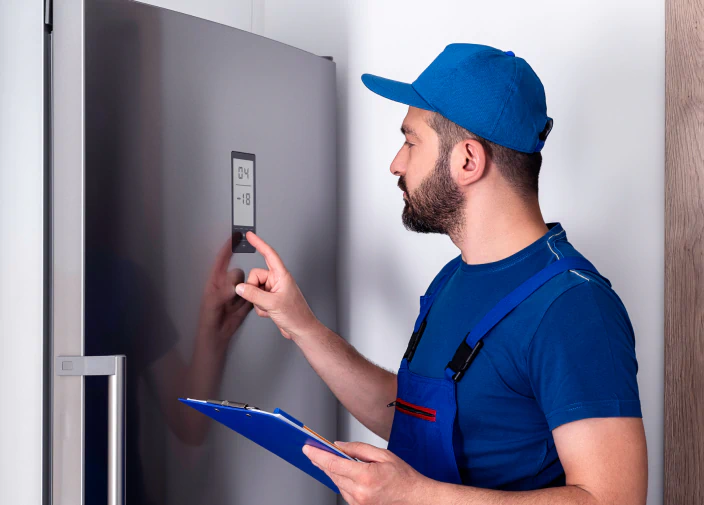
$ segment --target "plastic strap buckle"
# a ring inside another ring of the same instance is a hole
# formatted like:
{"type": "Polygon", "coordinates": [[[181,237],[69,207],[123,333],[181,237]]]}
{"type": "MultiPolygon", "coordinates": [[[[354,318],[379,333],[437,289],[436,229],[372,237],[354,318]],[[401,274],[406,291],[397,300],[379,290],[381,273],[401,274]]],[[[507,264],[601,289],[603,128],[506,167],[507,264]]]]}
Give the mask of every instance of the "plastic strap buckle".
{"type": "Polygon", "coordinates": [[[459,382],[476,357],[478,353],[483,346],[483,341],[479,340],[475,345],[474,348],[470,347],[465,338],[460,345],[452,359],[447,366],[453,373],[452,378],[454,382],[459,382]]]}
{"type": "Polygon", "coordinates": [[[421,324],[417,332],[413,332],[406,351],[404,357],[409,363],[413,357],[425,328],[427,319],[424,319],[421,324]]]}

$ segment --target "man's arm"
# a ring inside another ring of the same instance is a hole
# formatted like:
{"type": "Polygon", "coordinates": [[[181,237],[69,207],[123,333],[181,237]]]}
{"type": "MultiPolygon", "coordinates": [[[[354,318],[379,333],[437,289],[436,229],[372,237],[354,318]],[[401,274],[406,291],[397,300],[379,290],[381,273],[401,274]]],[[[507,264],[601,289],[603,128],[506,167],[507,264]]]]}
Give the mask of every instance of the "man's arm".
{"type": "Polygon", "coordinates": [[[237,285],[237,293],[243,298],[253,303],[257,314],[262,317],[271,318],[285,338],[291,339],[297,344],[312,367],[328,386],[342,404],[366,427],[383,438],[389,439],[394,412],[385,406],[396,398],[396,376],[366,360],[355,348],[320,322],[314,315],[293,278],[274,249],[252,232],[248,232],[247,239],[265,259],[268,269],[251,269],[247,283],[237,285]]]}
{"type": "Polygon", "coordinates": [[[340,489],[344,499],[351,505],[419,504],[460,505],[645,505],[647,492],[647,468],[646,445],[642,420],[638,418],[593,418],[568,423],[553,430],[557,451],[566,473],[566,486],[532,491],[497,491],[438,482],[422,476],[389,451],[359,443],[341,444],[347,453],[366,462],[349,461],[312,447],[305,447],[304,451],[314,464],[325,471],[340,489]]]}
{"type": "Polygon", "coordinates": [[[394,409],[386,408],[386,404],[396,399],[397,385],[396,375],[370,362],[350,344],[334,332],[319,322],[304,335],[293,338],[312,367],[348,411],[367,428],[385,440],[389,439],[394,413],[394,409]]]}
{"type": "Polygon", "coordinates": [[[645,505],[647,493],[647,466],[646,443],[642,420],[638,418],[600,418],[582,420],[562,425],[554,430],[553,434],[558,454],[566,475],[566,487],[523,492],[505,492],[447,485],[439,485],[434,495],[443,498],[435,503],[472,505],[476,504],[489,505],[612,505],[645,505]]]}

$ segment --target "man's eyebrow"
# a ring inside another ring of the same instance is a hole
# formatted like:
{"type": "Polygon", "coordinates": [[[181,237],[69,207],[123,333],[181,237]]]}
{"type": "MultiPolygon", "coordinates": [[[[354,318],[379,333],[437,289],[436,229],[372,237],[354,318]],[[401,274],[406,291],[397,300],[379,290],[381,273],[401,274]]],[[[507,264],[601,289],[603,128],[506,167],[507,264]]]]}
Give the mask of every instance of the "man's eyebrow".
{"type": "Polygon", "coordinates": [[[402,125],[400,129],[403,134],[408,136],[412,136],[418,139],[419,137],[417,133],[410,127],[406,125],[402,125]]]}

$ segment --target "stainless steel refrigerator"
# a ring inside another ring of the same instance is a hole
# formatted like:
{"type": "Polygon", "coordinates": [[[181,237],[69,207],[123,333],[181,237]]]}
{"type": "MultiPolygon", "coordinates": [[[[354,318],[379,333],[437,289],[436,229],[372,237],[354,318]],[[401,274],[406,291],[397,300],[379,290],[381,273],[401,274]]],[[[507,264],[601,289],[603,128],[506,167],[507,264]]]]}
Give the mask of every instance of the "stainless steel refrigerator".
{"type": "Polygon", "coordinates": [[[325,436],[335,437],[337,402],[290,341],[284,339],[272,322],[231,303],[213,301],[230,282],[265,264],[236,231],[251,227],[278,251],[318,317],[331,328],[336,328],[336,187],[335,64],[329,59],[231,27],[127,0],[55,0],[46,2],[44,69],[45,128],[44,217],[44,361],[43,414],[45,503],[57,505],[128,504],[291,504],[334,503],[335,495],[323,485],[235,433],[179,405],[176,398],[196,394],[251,403],[263,409],[283,408],[325,436]]]}

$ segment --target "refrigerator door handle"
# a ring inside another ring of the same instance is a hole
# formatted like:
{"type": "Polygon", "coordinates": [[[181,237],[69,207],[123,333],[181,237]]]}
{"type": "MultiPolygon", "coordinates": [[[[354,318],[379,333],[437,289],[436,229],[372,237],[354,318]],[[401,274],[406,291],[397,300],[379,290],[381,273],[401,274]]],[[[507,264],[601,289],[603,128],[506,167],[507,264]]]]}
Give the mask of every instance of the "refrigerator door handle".
{"type": "Polygon", "coordinates": [[[114,356],[60,356],[55,358],[55,368],[57,376],[108,376],[108,501],[108,505],[125,505],[125,447],[126,425],[125,385],[126,375],[126,355],[116,355],[114,356]]]}

